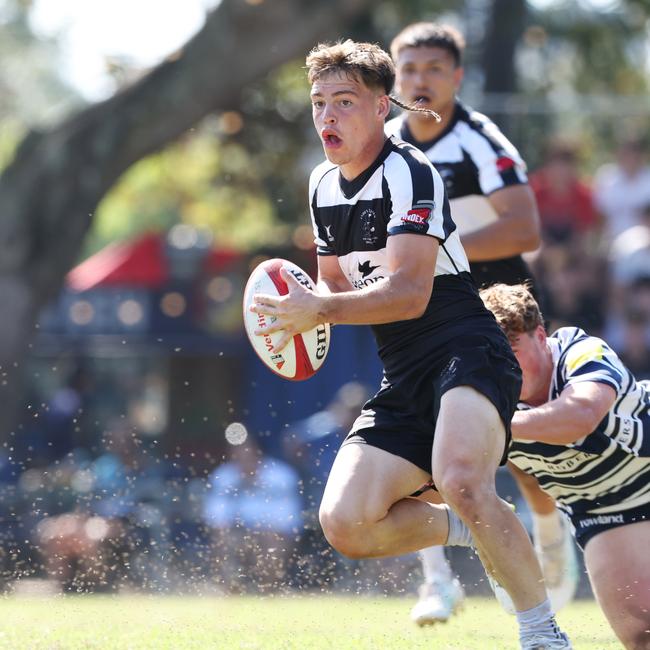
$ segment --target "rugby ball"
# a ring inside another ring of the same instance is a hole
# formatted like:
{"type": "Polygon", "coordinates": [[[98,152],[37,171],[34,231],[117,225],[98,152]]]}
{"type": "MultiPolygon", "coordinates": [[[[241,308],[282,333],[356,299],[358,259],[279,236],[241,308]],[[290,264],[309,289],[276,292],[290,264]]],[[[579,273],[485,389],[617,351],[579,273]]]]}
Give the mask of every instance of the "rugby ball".
{"type": "Polygon", "coordinates": [[[330,341],[330,324],[320,324],[313,329],[294,336],[284,349],[278,353],[273,352],[273,347],[280,340],[282,333],[278,332],[267,335],[254,335],[255,330],[259,329],[267,323],[273,323],[276,317],[252,312],[248,309],[253,302],[253,294],[263,294],[279,296],[288,294],[288,287],[279,271],[283,267],[292,274],[301,285],[313,290],[314,284],[310,277],[299,267],[290,261],[276,258],[263,262],[254,269],[245,287],[243,303],[244,324],[247,335],[255,352],[266,366],[276,374],[284,378],[296,381],[308,379],[322,366],[328,352],[330,341]]]}

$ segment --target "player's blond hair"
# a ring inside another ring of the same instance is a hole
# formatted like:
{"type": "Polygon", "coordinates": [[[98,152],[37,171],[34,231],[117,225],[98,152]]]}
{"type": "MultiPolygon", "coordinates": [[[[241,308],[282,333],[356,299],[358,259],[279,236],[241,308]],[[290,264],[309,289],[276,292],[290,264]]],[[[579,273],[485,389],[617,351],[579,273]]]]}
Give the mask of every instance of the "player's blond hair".
{"type": "Polygon", "coordinates": [[[533,332],[537,327],[544,324],[544,320],[538,304],[526,284],[511,285],[497,284],[480,291],[480,295],[485,305],[494,315],[499,325],[510,340],[520,334],[533,332]]]}
{"type": "Polygon", "coordinates": [[[371,43],[357,42],[348,39],[333,44],[329,43],[321,43],[312,49],[306,59],[306,64],[309,82],[313,84],[320,77],[334,73],[343,73],[352,79],[363,82],[367,87],[381,90],[388,96],[393,88],[395,80],[395,68],[390,56],[379,46],[371,43]]]}
{"type": "Polygon", "coordinates": [[[310,51],[306,59],[308,81],[312,84],[321,77],[331,74],[344,74],[349,78],[361,82],[369,88],[381,91],[388,96],[391,102],[403,109],[427,114],[440,122],[438,114],[429,109],[405,104],[391,95],[395,81],[395,69],[394,64],[389,54],[376,44],[363,42],[358,42],[348,39],[334,43],[320,43],[310,51]]]}

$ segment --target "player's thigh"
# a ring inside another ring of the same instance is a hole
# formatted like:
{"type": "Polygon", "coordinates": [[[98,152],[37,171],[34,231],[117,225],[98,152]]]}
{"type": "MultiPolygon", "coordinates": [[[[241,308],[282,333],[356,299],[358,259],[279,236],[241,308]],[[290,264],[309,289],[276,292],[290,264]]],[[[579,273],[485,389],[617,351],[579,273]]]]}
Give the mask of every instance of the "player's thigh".
{"type": "Polygon", "coordinates": [[[494,404],[484,395],[470,386],[459,386],[446,391],[441,399],[435,432],[432,463],[434,480],[441,476],[451,466],[460,466],[481,473],[485,472],[493,476],[504,454],[506,435],[504,424],[494,404]]]}
{"type": "Polygon", "coordinates": [[[321,505],[321,513],[336,513],[343,516],[356,517],[358,521],[376,520],[384,516],[392,504],[416,491],[430,479],[430,475],[409,461],[379,448],[364,443],[347,443],[340,448],[329,475],[321,505]]]}
{"type": "Polygon", "coordinates": [[[607,530],[597,535],[588,542],[585,549],[585,562],[592,586],[602,609],[616,633],[623,640],[645,629],[650,629],[650,563],[648,556],[650,545],[650,521],[643,521],[607,530]]]}

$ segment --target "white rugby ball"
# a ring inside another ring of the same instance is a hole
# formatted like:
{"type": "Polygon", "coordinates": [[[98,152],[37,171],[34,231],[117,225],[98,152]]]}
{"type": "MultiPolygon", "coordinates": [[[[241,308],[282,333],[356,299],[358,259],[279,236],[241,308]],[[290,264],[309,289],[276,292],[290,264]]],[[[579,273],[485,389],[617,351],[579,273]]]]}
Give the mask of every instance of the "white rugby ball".
{"type": "Polygon", "coordinates": [[[282,336],[281,332],[264,335],[254,335],[255,330],[262,328],[267,323],[273,323],[276,317],[255,313],[249,310],[254,294],[263,294],[279,296],[288,294],[287,284],[281,276],[280,270],[283,266],[299,283],[310,289],[314,290],[314,284],[308,274],[295,264],[283,259],[275,258],[263,262],[254,269],[248,281],[244,292],[243,309],[245,330],[253,348],[265,365],[276,374],[287,379],[296,381],[308,379],[321,367],[329,350],[330,338],[330,324],[320,324],[311,330],[294,336],[284,349],[278,353],[273,352],[273,348],[282,336]]]}

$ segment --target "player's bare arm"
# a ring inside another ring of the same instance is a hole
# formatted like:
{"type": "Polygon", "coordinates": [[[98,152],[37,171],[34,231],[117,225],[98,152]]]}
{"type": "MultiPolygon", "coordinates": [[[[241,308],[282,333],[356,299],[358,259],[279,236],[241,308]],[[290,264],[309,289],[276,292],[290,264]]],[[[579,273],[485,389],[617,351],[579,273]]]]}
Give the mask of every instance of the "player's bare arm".
{"type": "Polygon", "coordinates": [[[411,319],[421,316],[429,301],[433,285],[432,270],[435,266],[439,244],[434,237],[410,234],[400,234],[389,238],[386,246],[388,273],[387,277],[363,289],[323,295],[304,289],[290,274],[282,272],[289,287],[289,293],[281,297],[262,295],[255,296],[251,311],[274,316],[276,321],[256,333],[262,335],[282,330],[285,334],[275,348],[279,352],[295,334],[311,329],[320,323],[357,324],[379,324],[411,319]]]}
{"type": "Polygon", "coordinates": [[[317,289],[318,293],[322,295],[338,293],[346,291],[351,291],[353,288],[349,281],[342,270],[337,257],[333,256],[318,256],[318,270],[317,289]]]}
{"type": "Polygon", "coordinates": [[[540,245],[540,231],[538,211],[532,190],[529,185],[512,185],[496,191],[490,195],[488,199],[499,218],[486,226],[464,235],[462,239],[463,245],[470,261],[487,261],[498,260],[534,250],[540,245]]]}
{"type": "Polygon", "coordinates": [[[558,445],[572,444],[593,432],[613,406],[616,399],[616,392],[612,387],[604,383],[582,382],[568,386],[556,399],[535,408],[516,412],[512,420],[512,431],[513,439],[535,441],[558,445]]]}

